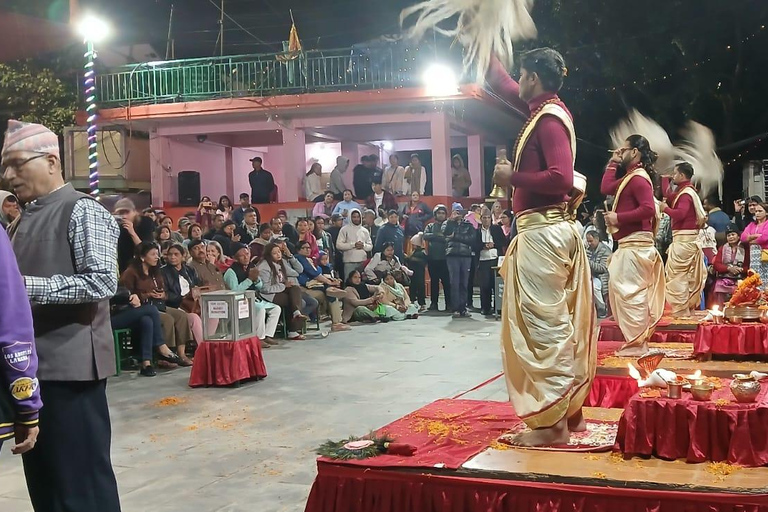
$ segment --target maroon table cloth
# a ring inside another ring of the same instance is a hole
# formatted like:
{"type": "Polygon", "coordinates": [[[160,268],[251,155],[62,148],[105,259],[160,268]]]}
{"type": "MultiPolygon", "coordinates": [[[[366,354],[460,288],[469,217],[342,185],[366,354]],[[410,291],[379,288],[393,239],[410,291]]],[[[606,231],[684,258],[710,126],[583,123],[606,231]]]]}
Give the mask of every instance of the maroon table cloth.
{"type": "MultiPolygon", "coordinates": [[[[693,329],[680,329],[658,330],[658,327],[664,327],[660,324],[652,335],[649,341],[653,343],[692,343],[696,334],[693,329]]],[[[624,337],[618,325],[615,321],[603,320],[600,325],[598,341],[624,341],[624,337]]]]}
{"type": "Polygon", "coordinates": [[[195,359],[190,376],[189,383],[190,387],[207,386],[225,386],[246,380],[263,378],[267,376],[267,372],[263,357],[259,338],[252,337],[232,342],[216,341],[207,341],[199,345],[195,354],[195,359]]]}
{"type": "Polygon", "coordinates": [[[583,406],[591,407],[612,408],[625,408],[631,399],[638,391],[637,381],[629,376],[619,376],[597,375],[593,381],[589,394],[583,406]]]}
{"type": "Polygon", "coordinates": [[[444,470],[428,473],[420,471],[399,471],[395,468],[373,468],[346,466],[320,460],[318,464],[318,475],[313,485],[304,512],[765,512],[768,507],[768,496],[764,494],[742,494],[723,492],[695,492],[629,488],[625,484],[609,486],[564,484],[545,481],[530,481],[479,477],[477,473],[460,475],[444,470]]]}
{"type": "Polygon", "coordinates": [[[768,325],[757,323],[747,323],[735,325],[729,324],[716,325],[711,323],[706,323],[698,326],[694,340],[694,354],[699,355],[768,355],[768,325]]]}
{"type": "Polygon", "coordinates": [[[713,393],[711,401],[705,402],[694,401],[689,392],[684,392],[682,399],[632,397],[620,420],[616,446],[627,456],[637,455],[654,456],[670,460],[683,458],[688,462],[721,461],[749,467],[768,465],[768,386],[764,384],[756,402],[751,404],[737,404],[729,388],[730,381],[723,379],[723,387],[713,393]],[[727,404],[715,403],[725,400],[727,404]]]}

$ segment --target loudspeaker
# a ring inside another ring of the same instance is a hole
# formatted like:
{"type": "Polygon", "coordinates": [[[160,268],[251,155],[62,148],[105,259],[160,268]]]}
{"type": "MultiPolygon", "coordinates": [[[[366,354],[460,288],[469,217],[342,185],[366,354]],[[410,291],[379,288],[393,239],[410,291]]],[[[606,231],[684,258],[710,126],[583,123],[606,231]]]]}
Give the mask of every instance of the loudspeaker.
{"type": "Polygon", "coordinates": [[[183,171],[178,173],[178,202],[179,206],[198,206],[201,198],[200,181],[200,174],[196,171],[183,171]]]}

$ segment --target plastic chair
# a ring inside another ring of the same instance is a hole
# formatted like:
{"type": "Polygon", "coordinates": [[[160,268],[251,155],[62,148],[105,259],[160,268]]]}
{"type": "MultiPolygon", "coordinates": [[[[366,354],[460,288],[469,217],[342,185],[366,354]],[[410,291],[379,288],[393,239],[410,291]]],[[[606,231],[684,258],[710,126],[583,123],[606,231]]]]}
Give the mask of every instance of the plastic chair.
{"type": "Polygon", "coordinates": [[[113,337],[115,345],[116,371],[115,376],[119,376],[122,371],[122,354],[124,350],[132,350],[133,348],[131,337],[132,333],[131,329],[118,329],[113,331],[113,337]]]}

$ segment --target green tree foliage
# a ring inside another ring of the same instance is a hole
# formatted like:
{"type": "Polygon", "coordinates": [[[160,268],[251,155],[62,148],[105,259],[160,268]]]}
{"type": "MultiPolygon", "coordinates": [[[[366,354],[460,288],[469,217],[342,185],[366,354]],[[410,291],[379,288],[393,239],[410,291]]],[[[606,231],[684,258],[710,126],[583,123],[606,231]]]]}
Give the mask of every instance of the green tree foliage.
{"type": "Polygon", "coordinates": [[[74,124],[78,98],[74,80],[61,79],[59,71],[28,61],[13,63],[0,63],[0,122],[4,128],[8,119],[15,119],[43,124],[56,133],[61,134],[64,128],[74,124]]]}

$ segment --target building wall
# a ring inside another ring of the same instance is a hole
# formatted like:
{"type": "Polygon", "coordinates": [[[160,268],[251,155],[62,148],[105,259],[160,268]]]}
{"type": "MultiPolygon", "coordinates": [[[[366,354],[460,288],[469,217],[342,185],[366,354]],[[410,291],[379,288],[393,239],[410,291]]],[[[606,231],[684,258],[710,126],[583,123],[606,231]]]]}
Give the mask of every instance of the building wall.
{"type": "Polygon", "coordinates": [[[200,173],[201,195],[209,195],[213,200],[227,193],[226,189],[225,164],[225,148],[219,145],[182,142],[178,140],[169,139],[169,162],[162,162],[166,168],[170,168],[170,185],[166,190],[165,197],[167,201],[174,202],[178,201],[178,172],[192,170],[200,173]]]}

